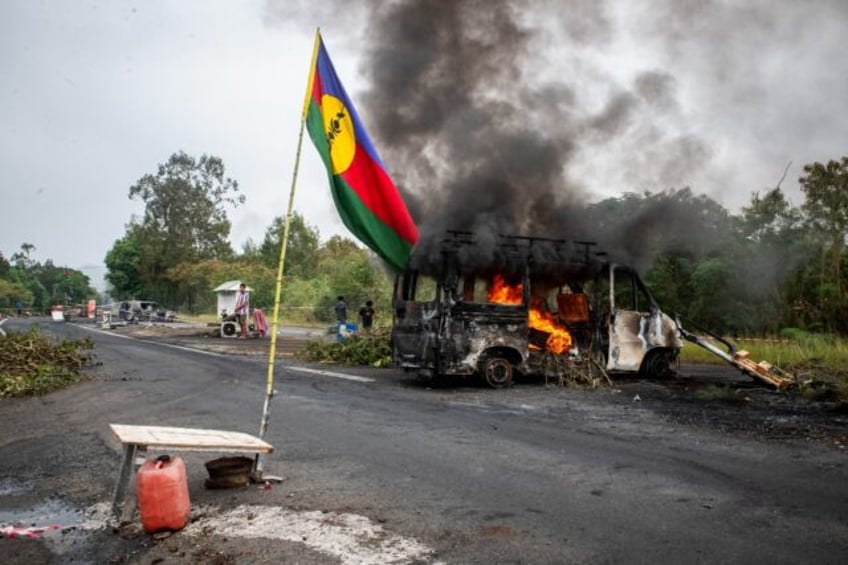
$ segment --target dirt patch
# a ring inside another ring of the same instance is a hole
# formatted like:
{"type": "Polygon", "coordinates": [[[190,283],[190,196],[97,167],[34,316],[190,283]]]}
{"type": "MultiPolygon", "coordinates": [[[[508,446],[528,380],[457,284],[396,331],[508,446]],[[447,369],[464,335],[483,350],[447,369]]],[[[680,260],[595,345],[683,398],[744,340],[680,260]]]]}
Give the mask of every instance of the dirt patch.
{"type": "Polygon", "coordinates": [[[604,401],[614,405],[636,409],[650,410],[672,424],[712,430],[734,436],[741,436],[770,441],[816,441],[835,449],[848,451],[848,405],[842,402],[827,402],[811,400],[796,391],[778,391],[755,382],[749,378],[723,366],[682,366],[680,378],[656,381],[640,379],[616,379],[614,388],[603,392],[604,401]]]}
{"type": "MultiPolygon", "coordinates": [[[[113,328],[113,332],[146,340],[167,343],[195,349],[228,355],[235,355],[267,357],[270,353],[271,341],[269,337],[252,336],[245,339],[221,337],[217,325],[181,324],[134,324],[113,328]]],[[[326,333],[319,329],[288,327],[280,329],[276,343],[275,353],[277,358],[291,357],[305,346],[308,341],[318,339],[329,339],[326,333]]]]}

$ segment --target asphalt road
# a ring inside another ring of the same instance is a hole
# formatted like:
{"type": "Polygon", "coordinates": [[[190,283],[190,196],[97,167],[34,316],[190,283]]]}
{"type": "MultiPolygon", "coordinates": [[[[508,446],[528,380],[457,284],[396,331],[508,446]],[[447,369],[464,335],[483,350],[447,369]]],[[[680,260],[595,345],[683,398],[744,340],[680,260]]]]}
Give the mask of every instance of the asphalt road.
{"type": "MultiPolygon", "coordinates": [[[[429,390],[393,370],[330,368],[332,372],[364,378],[353,380],[301,370],[309,367],[286,360],[276,364],[276,387],[267,439],[276,449],[266,462],[266,471],[285,478],[271,489],[204,490],[204,454],[186,454],[193,508],[210,505],[222,512],[244,505],[337,515],[359,515],[391,534],[429,548],[407,562],[438,563],[845,563],[848,557],[848,455],[818,442],[760,440],[673,422],[622,390],[584,391],[521,385],[504,391],[465,386],[429,390]]],[[[108,423],[166,425],[258,432],[267,366],[264,359],[213,355],[111,335],[71,324],[47,324],[50,330],[71,337],[92,336],[98,361],[92,380],[39,399],[0,400],[0,520],[51,496],[77,507],[108,501],[119,464],[119,446],[109,432],[108,423]]],[[[94,531],[65,545],[0,539],[0,563],[6,558],[135,562],[181,562],[189,559],[225,563],[333,563],[357,561],[305,541],[255,536],[246,531],[221,533],[211,521],[197,537],[181,532],[159,543],[146,536],[94,531]]],[[[3,327],[12,331],[32,322],[12,321],[3,327]]]]}

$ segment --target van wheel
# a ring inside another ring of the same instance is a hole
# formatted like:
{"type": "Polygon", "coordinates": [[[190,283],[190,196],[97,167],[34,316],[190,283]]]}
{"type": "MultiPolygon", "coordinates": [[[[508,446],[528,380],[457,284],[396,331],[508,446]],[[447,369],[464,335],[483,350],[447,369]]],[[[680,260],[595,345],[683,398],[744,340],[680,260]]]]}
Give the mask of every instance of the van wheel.
{"type": "Polygon", "coordinates": [[[486,383],[493,388],[503,388],[511,385],[513,376],[513,366],[507,359],[497,356],[486,356],[481,363],[481,371],[486,383]]]}
{"type": "Polygon", "coordinates": [[[679,361],[675,351],[666,349],[661,349],[650,352],[648,357],[643,363],[641,372],[642,376],[651,378],[666,379],[676,377],[679,361]]]}

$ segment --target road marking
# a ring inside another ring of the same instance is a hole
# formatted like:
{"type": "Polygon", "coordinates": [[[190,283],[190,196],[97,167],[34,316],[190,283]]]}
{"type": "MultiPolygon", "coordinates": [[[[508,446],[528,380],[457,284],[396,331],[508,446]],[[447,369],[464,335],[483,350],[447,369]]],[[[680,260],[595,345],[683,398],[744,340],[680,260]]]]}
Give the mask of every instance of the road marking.
{"type": "MultiPolygon", "coordinates": [[[[150,343],[161,346],[189,352],[202,354],[216,357],[233,358],[233,356],[225,354],[197,349],[179,345],[143,339],[111,332],[97,328],[93,328],[77,324],[69,324],[76,327],[103,334],[120,338],[150,343]]],[[[348,380],[358,382],[375,382],[373,378],[352,375],[330,371],[294,366],[284,366],[283,371],[294,371],[298,372],[348,380]]]]}
{"type": "Polygon", "coordinates": [[[188,352],[202,354],[217,357],[221,357],[232,358],[233,356],[220,353],[197,349],[179,345],[138,338],[133,336],[124,335],[104,330],[98,328],[94,328],[78,324],[68,324],[79,328],[94,332],[100,333],[114,337],[130,340],[138,341],[171,348],[188,352]]]}
{"type": "Polygon", "coordinates": [[[374,382],[373,378],[364,377],[329,371],[304,367],[288,366],[284,370],[313,374],[330,377],[337,378],[359,382],[374,382]]]}

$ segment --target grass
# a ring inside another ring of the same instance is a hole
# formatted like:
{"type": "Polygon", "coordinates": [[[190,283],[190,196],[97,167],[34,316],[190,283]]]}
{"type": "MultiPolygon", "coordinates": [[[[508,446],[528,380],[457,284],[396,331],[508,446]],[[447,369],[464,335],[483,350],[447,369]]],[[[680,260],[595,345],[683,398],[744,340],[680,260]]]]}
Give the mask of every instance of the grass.
{"type": "MultiPolygon", "coordinates": [[[[738,350],[749,351],[749,358],[757,362],[766,361],[796,376],[801,383],[808,383],[801,388],[805,395],[813,397],[829,396],[822,390],[829,390],[839,398],[848,400],[848,339],[825,334],[809,334],[793,330],[791,338],[777,339],[740,339],[735,341],[738,350]]],[[[696,344],[687,342],[681,354],[681,362],[688,363],[725,364],[723,360],[696,344]]]]}

